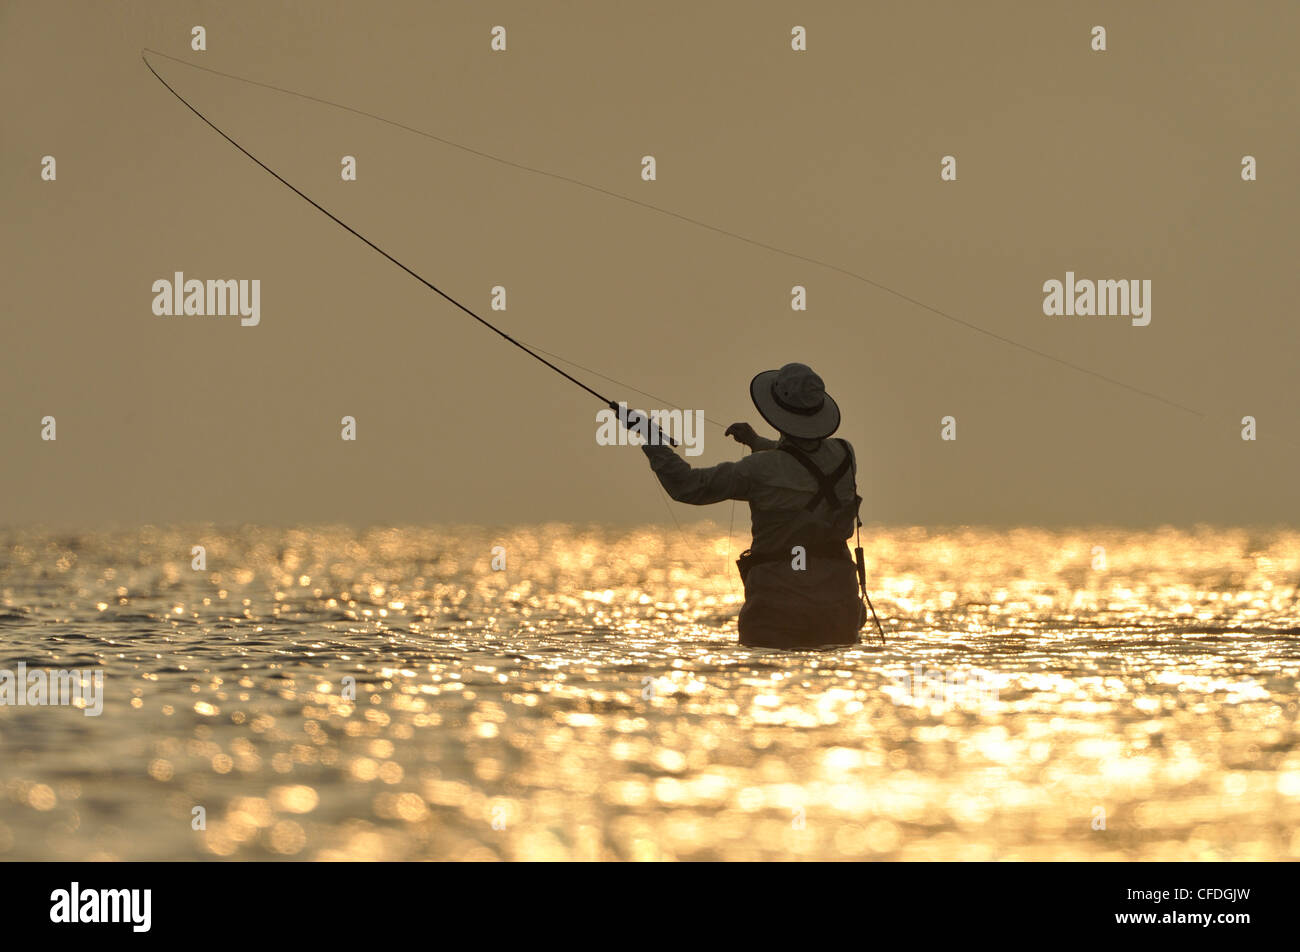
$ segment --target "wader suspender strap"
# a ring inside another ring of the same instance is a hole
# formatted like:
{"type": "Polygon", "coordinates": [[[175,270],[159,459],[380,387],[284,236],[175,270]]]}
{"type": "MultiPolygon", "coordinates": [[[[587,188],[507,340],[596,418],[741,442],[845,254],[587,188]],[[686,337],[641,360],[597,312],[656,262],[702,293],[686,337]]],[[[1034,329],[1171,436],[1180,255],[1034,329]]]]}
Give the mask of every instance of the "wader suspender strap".
{"type": "MultiPolygon", "coordinates": [[[[798,460],[818,483],[818,492],[806,507],[806,511],[813,511],[824,497],[831,509],[838,508],[835,486],[852,465],[852,455],[845,440],[837,439],[845,451],[845,459],[830,475],[824,474],[809,457],[796,447],[784,444],[778,447],[798,460]]],[[[886,641],[884,633],[865,588],[865,569],[864,556],[860,541],[860,507],[862,499],[855,491],[855,522],[858,532],[855,559],[861,594],[870,612],[882,642],[886,641]]]]}
{"type": "Polygon", "coordinates": [[[819,487],[817,493],[805,508],[809,512],[813,511],[824,497],[832,509],[838,508],[835,488],[839,481],[850,468],[852,460],[851,455],[843,440],[837,440],[845,449],[845,458],[837,468],[829,475],[823,473],[809,457],[797,448],[789,445],[782,445],[778,448],[790,454],[814,477],[819,487]]]}

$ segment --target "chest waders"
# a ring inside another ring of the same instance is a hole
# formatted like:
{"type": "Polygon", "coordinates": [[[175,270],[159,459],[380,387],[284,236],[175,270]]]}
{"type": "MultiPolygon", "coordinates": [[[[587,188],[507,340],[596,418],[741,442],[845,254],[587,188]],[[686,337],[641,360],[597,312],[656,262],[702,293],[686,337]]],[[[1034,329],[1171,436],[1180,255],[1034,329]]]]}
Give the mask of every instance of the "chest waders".
{"type": "MultiPolygon", "coordinates": [[[[831,474],[825,474],[802,450],[787,444],[780,445],[777,449],[788,453],[802,465],[818,483],[818,491],[805,507],[805,511],[812,513],[824,500],[833,512],[849,505],[840,506],[834,489],[852,465],[852,455],[846,442],[841,439],[837,439],[845,451],[845,458],[831,474]]],[[[865,585],[865,561],[860,539],[861,520],[860,515],[861,497],[854,488],[852,517],[857,537],[854,558],[861,596],[867,607],[883,644],[885,640],[883,629],[875,612],[865,585]]],[[[785,555],[756,556],[746,551],[737,562],[743,581],[751,565],[785,558],[785,555]]],[[[828,546],[811,546],[806,549],[809,555],[818,555],[831,558],[841,558],[847,555],[847,549],[838,545],[828,546]]]]}

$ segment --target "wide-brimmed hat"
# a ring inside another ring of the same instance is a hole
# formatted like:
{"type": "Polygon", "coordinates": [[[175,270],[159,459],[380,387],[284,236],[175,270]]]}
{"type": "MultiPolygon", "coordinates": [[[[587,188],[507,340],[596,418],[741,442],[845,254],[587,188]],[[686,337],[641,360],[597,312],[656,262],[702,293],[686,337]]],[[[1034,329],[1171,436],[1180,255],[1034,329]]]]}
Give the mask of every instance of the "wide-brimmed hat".
{"type": "Polygon", "coordinates": [[[789,363],[779,369],[761,372],[754,377],[750,384],[751,397],[757,409],[766,421],[781,432],[800,438],[819,439],[829,436],[839,427],[840,411],[834,400],[826,394],[823,380],[806,365],[799,363],[789,363]]]}

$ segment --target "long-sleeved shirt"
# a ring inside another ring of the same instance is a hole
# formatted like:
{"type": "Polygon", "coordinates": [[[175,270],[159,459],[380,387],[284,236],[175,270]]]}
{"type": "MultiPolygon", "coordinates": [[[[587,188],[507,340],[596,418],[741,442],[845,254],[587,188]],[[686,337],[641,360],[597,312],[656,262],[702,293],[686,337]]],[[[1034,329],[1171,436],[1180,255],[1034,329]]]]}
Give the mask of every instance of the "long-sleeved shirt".
{"type": "Polygon", "coordinates": [[[820,488],[812,476],[792,455],[776,448],[786,441],[803,452],[828,476],[844,461],[844,444],[837,440],[808,441],[782,436],[781,442],[759,438],[752,453],[735,462],[725,462],[709,467],[694,468],[666,445],[646,445],[642,447],[663,487],[674,500],[702,506],[734,498],[750,503],[754,554],[787,553],[792,545],[825,546],[849,539],[856,519],[856,462],[850,445],[851,466],[836,484],[837,509],[832,510],[823,502],[811,513],[805,509],[820,488]]]}

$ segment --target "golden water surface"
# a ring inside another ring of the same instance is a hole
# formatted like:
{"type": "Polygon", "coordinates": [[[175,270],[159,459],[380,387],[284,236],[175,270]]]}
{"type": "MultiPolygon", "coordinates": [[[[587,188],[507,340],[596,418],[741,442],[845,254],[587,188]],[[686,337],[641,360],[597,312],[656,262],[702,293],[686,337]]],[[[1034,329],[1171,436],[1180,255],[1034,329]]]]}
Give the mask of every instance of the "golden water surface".
{"type": "Polygon", "coordinates": [[[787,653],[736,646],[735,542],[715,527],[638,531],[556,525],[521,529],[158,529],[81,536],[22,529],[0,533],[0,668],[104,669],[104,707],[98,718],[74,707],[0,706],[0,859],[1300,859],[1300,759],[1298,725],[1300,533],[1236,530],[1093,531],[883,530],[865,539],[873,597],[889,639],[841,651],[787,653]],[[191,567],[195,545],[205,547],[203,570],[191,567]],[[494,545],[506,569],[492,570],[494,545]]]}

